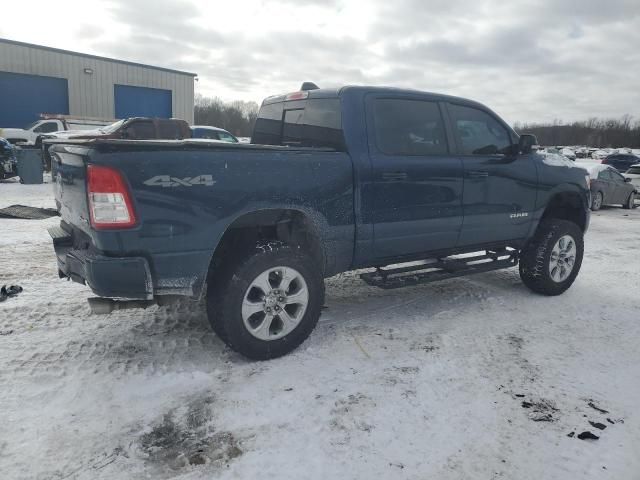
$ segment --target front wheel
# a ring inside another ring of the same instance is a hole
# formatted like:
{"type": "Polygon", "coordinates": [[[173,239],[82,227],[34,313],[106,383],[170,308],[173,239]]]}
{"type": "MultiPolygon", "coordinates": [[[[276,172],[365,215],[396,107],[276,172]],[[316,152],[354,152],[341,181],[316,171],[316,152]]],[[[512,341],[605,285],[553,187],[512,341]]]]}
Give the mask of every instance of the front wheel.
{"type": "Polygon", "coordinates": [[[294,350],[310,335],[319,318],[324,296],[324,284],[320,268],[310,255],[299,249],[280,242],[269,241],[259,243],[252,252],[235,266],[225,269],[224,278],[210,284],[207,300],[207,313],[213,328],[224,341],[234,350],[251,359],[266,360],[284,355],[294,350]]]}
{"type": "Polygon", "coordinates": [[[556,219],[551,219],[541,222],[532,241],[521,251],[519,270],[522,281],[530,289],[535,292],[551,296],[560,295],[570,287],[577,276],[581,266],[584,250],[583,232],[577,225],[569,221],[556,219]]]}

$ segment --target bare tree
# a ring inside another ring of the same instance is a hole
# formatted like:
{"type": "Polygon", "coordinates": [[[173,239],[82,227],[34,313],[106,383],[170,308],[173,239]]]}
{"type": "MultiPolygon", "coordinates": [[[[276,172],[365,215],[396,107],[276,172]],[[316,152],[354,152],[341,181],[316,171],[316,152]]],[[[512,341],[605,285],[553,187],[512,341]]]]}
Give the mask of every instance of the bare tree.
{"type": "Polygon", "coordinates": [[[550,123],[532,123],[516,124],[515,129],[520,133],[531,133],[537,136],[539,143],[543,145],[583,145],[600,148],[613,147],[621,147],[640,148],[640,121],[634,120],[632,116],[627,114],[618,119],[601,119],[593,117],[583,121],[577,121],[566,125],[558,119],[550,123]]]}
{"type": "Polygon", "coordinates": [[[210,98],[197,94],[195,98],[194,116],[196,125],[208,125],[226,129],[237,136],[249,136],[251,135],[259,107],[256,102],[235,101],[226,103],[217,97],[210,98]]]}

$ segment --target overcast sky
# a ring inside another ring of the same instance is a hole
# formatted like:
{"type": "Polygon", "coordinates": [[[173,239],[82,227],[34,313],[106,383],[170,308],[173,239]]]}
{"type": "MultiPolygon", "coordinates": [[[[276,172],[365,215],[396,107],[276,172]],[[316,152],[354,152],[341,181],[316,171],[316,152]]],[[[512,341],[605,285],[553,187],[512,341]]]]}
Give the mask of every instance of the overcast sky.
{"type": "Polygon", "coordinates": [[[640,0],[325,0],[246,0],[224,1],[160,0],[76,0],[56,2],[31,0],[27,2],[3,2],[0,37],[194,72],[198,74],[196,92],[229,100],[252,100],[259,103],[266,96],[298,89],[302,81],[311,80],[322,86],[361,84],[400,86],[468,97],[487,104],[511,122],[562,119],[566,121],[597,116],[617,117],[628,113],[640,119],[640,0]]]}

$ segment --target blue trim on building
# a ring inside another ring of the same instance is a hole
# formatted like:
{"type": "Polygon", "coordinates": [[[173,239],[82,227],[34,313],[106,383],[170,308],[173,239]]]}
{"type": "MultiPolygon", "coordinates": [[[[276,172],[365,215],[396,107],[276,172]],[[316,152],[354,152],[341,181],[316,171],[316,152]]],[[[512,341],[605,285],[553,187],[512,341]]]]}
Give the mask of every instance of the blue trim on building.
{"type": "Polygon", "coordinates": [[[172,91],[168,90],[153,88],[114,84],[114,93],[115,118],[145,117],[172,118],[172,91]]]}

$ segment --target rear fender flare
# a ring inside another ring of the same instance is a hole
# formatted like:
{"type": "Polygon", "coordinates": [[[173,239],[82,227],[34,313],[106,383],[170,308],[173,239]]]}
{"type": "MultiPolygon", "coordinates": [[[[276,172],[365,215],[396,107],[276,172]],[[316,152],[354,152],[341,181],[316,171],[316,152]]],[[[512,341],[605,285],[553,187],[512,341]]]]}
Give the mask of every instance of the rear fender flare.
{"type": "MultiPolygon", "coordinates": [[[[326,218],[316,210],[307,207],[295,206],[284,204],[271,204],[256,208],[244,209],[238,212],[232,217],[224,219],[223,227],[220,229],[220,222],[216,225],[217,229],[213,230],[211,236],[213,240],[210,251],[211,253],[199,276],[203,281],[207,277],[210,266],[220,246],[222,240],[227,232],[235,226],[239,224],[242,218],[251,215],[263,213],[267,214],[271,211],[278,211],[283,210],[296,212],[304,216],[313,230],[313,234],[318,239],[323,256],[324,268],[326,268],[327,262],[327,247],[328,239],[326,234],[331,230],[326,218]]],[[[201,288],[201,294],[205,290],[201,288]]]]}

